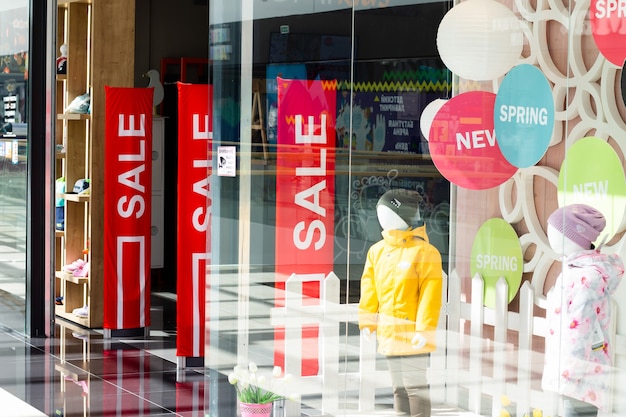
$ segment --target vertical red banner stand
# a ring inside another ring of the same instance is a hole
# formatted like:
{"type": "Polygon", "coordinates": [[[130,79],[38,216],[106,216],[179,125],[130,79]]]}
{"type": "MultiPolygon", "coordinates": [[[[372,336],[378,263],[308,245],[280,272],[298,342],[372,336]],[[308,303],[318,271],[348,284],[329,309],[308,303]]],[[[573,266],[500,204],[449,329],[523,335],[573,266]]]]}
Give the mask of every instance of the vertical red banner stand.
{"type": "Polygon", "coordinates": [[[178,366],[183,368],[190,358],[204,357],[205,334],[205,299],[207,267],[210,263],[211,198],[210,190],[212,169],[211,144],[212,137],[211,112],[212,86],[178,83],[178,187],[177,232],[177,348],[178,366]]]}
{"type": "MultiPolygon", "coordinates": [[[[319,303],[319,283],[333,270],[334,248],[335,143],[336,81],[289,80],[278,78],[278,143],[276,161],[277,178],[276,195],[276,307],[284,307],[285,280],[293,274],[321,278],[316,282],[304,282],[302,288],[303,304],[319,303]]],[[[304,326],[302,331],[303,347],[302,376],[316,375],[319,370],[318,325],[312,324],[304,326]]],[[[285,349],[284,328],[277,328],[275,336],[275,365],[283,366],[285,349]]]]}
{"type": "Polygon", "coordinates": [[[111,336],[115,330],[146,329],[150,326],[150,260],[152,140],[152,116],[153,88],[116,88],[106,86],[105,91],[106,107],[104,190],[104,322],[105,336],[111,336]]]}

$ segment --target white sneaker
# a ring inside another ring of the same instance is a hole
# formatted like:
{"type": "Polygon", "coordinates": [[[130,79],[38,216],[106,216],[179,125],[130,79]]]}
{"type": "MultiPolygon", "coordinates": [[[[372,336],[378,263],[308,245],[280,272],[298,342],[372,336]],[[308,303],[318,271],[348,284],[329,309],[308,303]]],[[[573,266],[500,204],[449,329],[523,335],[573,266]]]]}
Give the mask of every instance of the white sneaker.
{"type": "Polygon", "coordinates": [[[72,336],[79,339],[84,340],[88,340],[88,336],[87,334],[83,334],[78,332],[72,332],[72,336]]]}
{"type": "Polygon", "coordinates": [[[84,307],[74,309],[73,312],[74,315],[81,318],[87,318],[88,316],[88,307],[87,305],[83,306],[84,307]]]}

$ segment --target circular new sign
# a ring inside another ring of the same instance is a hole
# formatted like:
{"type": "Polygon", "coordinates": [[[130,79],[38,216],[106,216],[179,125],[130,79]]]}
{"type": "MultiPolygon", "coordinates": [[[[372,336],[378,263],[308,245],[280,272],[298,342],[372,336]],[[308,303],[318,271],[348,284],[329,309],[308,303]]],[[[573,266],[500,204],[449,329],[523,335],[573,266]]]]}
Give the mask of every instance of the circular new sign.
{"type": "Polygon", "coordinates": [[[481,91],[473,91],[458,95],[444,103],[436,114],[431,126],[429,137],[429,148],[433,162],[442,175],[454,184],[468,189],[481,190],[495,187],[510,179],[517,169],[506,160],[502,153],[496,140],[494,128],[494,106],[496,95],[492,93],[481,91]]]}
{"type": "Polygon", "coordinates": [[[611,0],[591,0],[590,9],[590,17],[592,34],[596,44],[601,54],[609,61],[613,64],[619,67],[623,66],[626,56],[626,5],[623,1],[611,0]]]}
{"type": "Polygon", "coordinates": [[[502,219],[494,218],[484,223],[479,230],[473,242],[470,267],[472,277],[478,272],[484,281],[484,305],[490,308],[496,308],[496,286],[499,279],[504,278],[508,285],[508,302],[510,303],[518,292],[521,283],[523,271],[523,257],[521,245],[518,237],[512,226],[502,219]]]}
{"type": "Polygon", "coordinates": [[[559,173],[558,186],[558,193],[559,207],[572,204],[587,204],[597,209],[605,216],[607,225],[597,241],[607,238],[608,241],[618,232],[623,231],[623,222],[626,209],[626,181],[623,168],[618,156],[613,148],[605,141],[596,137],[586,137],[575,142],[567,151],[559,173]]]}
{"type": "Polygon", "coordinates": [[[537,68],[528,64],[523,64],[515,67],[506,75],[499,88],[495,102],[494,119],[495,134],[501,151],[505,158],[514,166],[520,168],[525,168],[535,165],[543,156],[548,148],[552,136],[554,125],[554,105],[551,88],[543,73],[537,68]]]}

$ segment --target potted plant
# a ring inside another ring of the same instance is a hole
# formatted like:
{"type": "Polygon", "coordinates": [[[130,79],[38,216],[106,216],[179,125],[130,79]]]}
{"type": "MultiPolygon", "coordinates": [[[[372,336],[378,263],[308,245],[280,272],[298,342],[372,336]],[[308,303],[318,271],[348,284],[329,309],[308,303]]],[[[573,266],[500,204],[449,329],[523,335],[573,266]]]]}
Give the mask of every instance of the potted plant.
{"type": "MultiPolygon", "coordinates": [[[[282,369],[278,366],[273,367],[272,378],[269,382],[266,377],[262,375],[258,375],[258,366],[251,361],[247,369],[240,366],[235,366],[232,373],[228,377],[229,383],[235,387],[240,405],[241,417],[269,417],[271,412],[273,402],[284,397],[276,391],[290,379],[290,375],[286,375],[281,379],[282,369]]],[[[292,395],[288,398],[294,401],[298,399],[298,395],[292,395]]]]}

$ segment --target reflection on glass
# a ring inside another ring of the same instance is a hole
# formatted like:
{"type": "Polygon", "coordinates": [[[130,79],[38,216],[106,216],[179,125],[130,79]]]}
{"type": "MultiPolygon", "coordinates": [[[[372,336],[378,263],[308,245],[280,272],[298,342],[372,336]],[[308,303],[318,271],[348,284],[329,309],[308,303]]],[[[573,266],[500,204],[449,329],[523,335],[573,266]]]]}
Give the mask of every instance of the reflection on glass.
{"type": "Polygon", "coordinates": [[[27,154],[26,123],[28,115],[27,93],[28,75],[29,12],[24,1],[19,1],[0,11],[0,26],[2,30],[0,34],[0,225],[0,293],[1,305],[0,323],[20,332],[24,332],[25,320],[26,270],[26,230],[27,154]]]}
{"type": "MultiPolygon", "coordinates": [[[[367,377],[361,381],[366,401],[374,400],[376,387],[391,387],[386,364],[377,359],[375,347],[361,342],[356,315],[361,275],[369,247],[381,239],[381,229],[376,216],[376,202],[389,189],[409,189],[421,195],[420,211],[428,225],[428,237],[448,264],[449,184],[433,166],[427,141],[420,132],[420,114],[432,100],[448,97],[450,75],[436,55],[434,41],[437,17],[444,9],[441,4],[416,4],[402,0],[402,7],[389,7],[389,1],[372,2],[247,0],[226,3],[210,2],[210,55],[212,59],[214,153],[222,146],[235,146],[237,153],[236,177],[213,175],[211,187],[212,198],[211,269],[207,276],[207,367],[216,374],[227,375],[235,365],[252,361],[265,371],[276,365],[295,378],[283,395],[296,391],[303,401],[286,401],[287,415],[300,415],[300,410],[313,409],[336,416],[357,405],[356,386],[338,388],[332,383],[363,364],[367,377]],[[406,47],[418,35],[423,44],[414,49],[406,47]],[[427,14],[430,21],[415,24],[427,14]],[[331,320],[324,316],[333,310],[331,320]]],[[[232,386],[216,383],[211,388],[210,398],[224,398],[224,407],[237,401],[232,386]]],[[[210,402],[210,412],[219,405],[210,402]]]]}

